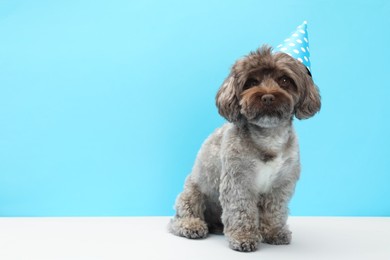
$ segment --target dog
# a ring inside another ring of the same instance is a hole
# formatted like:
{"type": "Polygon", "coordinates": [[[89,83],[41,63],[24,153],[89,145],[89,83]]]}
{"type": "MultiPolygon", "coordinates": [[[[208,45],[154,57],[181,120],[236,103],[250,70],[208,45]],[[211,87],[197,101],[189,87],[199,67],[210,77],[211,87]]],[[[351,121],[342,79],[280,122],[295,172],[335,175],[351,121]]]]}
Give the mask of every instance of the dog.
{"type": "Polygon", "coordinates": [[[292,123],[294,116],[299,119],[308,119],[320,111],[321,101],[319,90],[313,81],[309,70],[299,61],[282,52],[273,53],[271,47],[264,45],[236,62],[216,95],[216,103],[219,113],[229,121],[209,136],[203,144],[198,154],[191,173],[185,180],[184,190],[179,194],[175,204],[176,214],[168,225],[169,231],[175,235],[193,239],[206,237],[208,233],[223,233],[227,238],[231,249],[248,252],[257,250],[259,242],[278,245],[291,243],[291,232],[286,224],[288,217],[288,204],[293,194],[300,175],[300,159],[298,141],[292,123]]]}

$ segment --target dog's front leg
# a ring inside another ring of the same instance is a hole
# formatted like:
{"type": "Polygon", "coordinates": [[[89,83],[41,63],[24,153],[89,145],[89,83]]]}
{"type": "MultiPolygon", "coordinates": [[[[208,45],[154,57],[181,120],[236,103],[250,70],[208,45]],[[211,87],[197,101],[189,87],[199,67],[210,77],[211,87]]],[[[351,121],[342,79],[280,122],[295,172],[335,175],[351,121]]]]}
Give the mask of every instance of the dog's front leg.
{"type": "Polygon", "coordinates": [[[236,172],[235,173],[232,168],[224,172],[221,177],[220,190],[220,200],[223,212],[222,213],[222,221],[224,225],[224,233],[228,239],[230,248],[239,251],[253,251],[257,249],[258,243],[261,238],[258,228],[259,228],[259,215],[255,196],[248,188],[248,181],[244,173],[236,172]]]}
{"type": "Polygon", "coordinates": [[[295,184],[290,184],[274,190],[268,194],[264,194],[261,198],[259,203],[260,221],[260,232],[262,236],[264,242],[269,244],[280,245],[289,244],[291,241],[291,232],[288,227],[286,223],[288,218],[288,203],[292,195],[294,188],[295,184]]]}

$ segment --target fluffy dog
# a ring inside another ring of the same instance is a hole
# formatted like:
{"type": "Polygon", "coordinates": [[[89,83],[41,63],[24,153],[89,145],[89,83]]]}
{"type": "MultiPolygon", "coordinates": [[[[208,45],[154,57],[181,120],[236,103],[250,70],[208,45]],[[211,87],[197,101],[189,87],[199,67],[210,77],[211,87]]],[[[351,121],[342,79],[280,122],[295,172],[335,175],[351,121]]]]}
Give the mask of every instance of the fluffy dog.
{"type": "Polygon", "coordinates": [[[169,224],[169,231],[175,235],[191,238],[205,238],[209,232],[225,234],[232,249],[240,251],[255,251],[260,241],[271,244],[290,244],[291,234],[286,224],[288,216],[288,204],[294,192],[295,186],[300,174],[300,165],[298,141],[292,125],[293,117],[300,119],[309,118],[319,111],[321,105],[319,92],[312,79],[310,73],[303,64],[284,53],[273,53],[270,47],[264,46],[235,62],[230,73],[217,93],[216,102],[220,114],[229,121],[210,135],[201,147],[191,173],[186,179],[183,192],[178,196],[175,206],[176,214],[169,224]]]}

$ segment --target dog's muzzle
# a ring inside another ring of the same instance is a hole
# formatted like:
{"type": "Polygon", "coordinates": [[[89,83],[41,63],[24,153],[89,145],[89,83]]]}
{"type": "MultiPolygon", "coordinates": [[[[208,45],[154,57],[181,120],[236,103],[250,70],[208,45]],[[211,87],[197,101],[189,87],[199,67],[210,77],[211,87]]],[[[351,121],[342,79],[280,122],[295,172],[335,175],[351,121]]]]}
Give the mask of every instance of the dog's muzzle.
{"type": "Polygon", "coordinates": [[[275,90],[270,90],[259,88],[254,88],[243,92],[240,102],[241,110],[241,114],[245,116],[249,121],[261,122],[265,120],[267,123],[272,121],[272,125],[283,120],[290,118],[293,112],[293,101],[291,96],[281,91],[275,90]]]}

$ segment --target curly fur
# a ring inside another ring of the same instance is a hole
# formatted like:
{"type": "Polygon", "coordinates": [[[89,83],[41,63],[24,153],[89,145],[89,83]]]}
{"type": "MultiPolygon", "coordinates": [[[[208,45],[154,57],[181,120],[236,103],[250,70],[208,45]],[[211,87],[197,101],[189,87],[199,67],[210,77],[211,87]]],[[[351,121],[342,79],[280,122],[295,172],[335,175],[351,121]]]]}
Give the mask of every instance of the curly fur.
{"type": "Polygon", "coordinates": [[[271,48],[265,46],[234,63],[229,75],[217,93],[216,102],[220,114],[229,121],[210,135],[201,147],[191,173],[186,179],[183,192],[179,194],[175,206],[176,214],[169,224],[169,229],[173,234],[189,238],[205,238],[209,232],[224,233],[232,249],[240,251],[255,251],[260,241],[272,244],[290,244],[291,234],[286,224],[288,216],[288,204],[293,194],[300,173],[299,150],[297,138],[292,125],[294,115],[299,119],[307,119],[320,110],[320,95],[304,65],[284,53],[272,53],[271,48]],[[264,99],[266,95],[271,96],[272,101],[264,99]]]}

